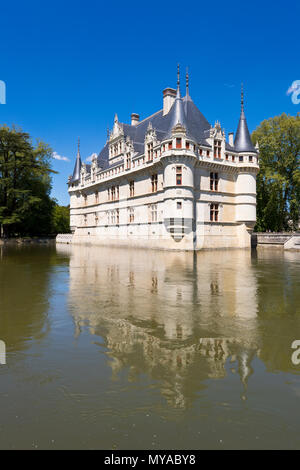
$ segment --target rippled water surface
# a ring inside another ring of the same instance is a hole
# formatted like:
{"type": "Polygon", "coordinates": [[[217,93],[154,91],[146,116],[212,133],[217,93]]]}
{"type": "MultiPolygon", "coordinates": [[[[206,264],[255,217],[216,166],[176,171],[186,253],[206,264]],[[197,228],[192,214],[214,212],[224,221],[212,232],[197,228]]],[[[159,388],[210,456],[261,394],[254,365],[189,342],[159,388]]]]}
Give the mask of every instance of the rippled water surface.
{"type": "Polygon", "coordinates": [[[300,365],[293,365],[291,343],[300,337],[300,253],[286,253],[276,250],[203,252],[196,254],[61,245],[56,247],[0,247],[0,339],[7,345],[6,365],[0,365],[0,448],[51,449],[71,448],[84,449],[154,449],[300,448],[299,400],[300,396],[300,365]]]}

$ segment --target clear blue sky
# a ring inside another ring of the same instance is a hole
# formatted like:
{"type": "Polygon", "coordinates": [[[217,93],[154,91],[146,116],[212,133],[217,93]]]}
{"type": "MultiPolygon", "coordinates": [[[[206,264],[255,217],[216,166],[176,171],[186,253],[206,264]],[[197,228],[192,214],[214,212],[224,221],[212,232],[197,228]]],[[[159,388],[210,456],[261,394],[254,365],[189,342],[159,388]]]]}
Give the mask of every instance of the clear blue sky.
{"type": "Polygon", "coordinates": [[[58,155],[66,157],[71,161],[53,160],[53,168],[60,173],[53,178],[53,194],[63,205],[68,203],[66,180],[73,169],[78,135],[81,140],[81,152],[83,160],[94,152],[99,152],[105,142],[107,125],[112,127],[115,111],[122,122],[129,122],[131,112],[138,112],[142,118],[162,108],[162,91],[166,86],[176,87],[176,63],[181,63],[183,92],[185,66],[190,69],[190,93],[195,103],[212,124],[218,119],[227,132],[236,130],[240,108],[240,83],[244,81],[246,114],[250,131],[254,130],[262,120],[285,112],[294,115],[300,110],[300,105],[293,104],[286,91],[294,80],[300,79],[299,58],[300,2],[233,1],[193,2],[165,2],[153,0],[149,2],[134,2],[77,0],[1,2],[0,49],[1,53],[0,80],[5,81],[7,88],[6,105],[0,105],[0,124],[16,124],[31,134],[34,139],[39,138],[48,143],[58,155]]]}

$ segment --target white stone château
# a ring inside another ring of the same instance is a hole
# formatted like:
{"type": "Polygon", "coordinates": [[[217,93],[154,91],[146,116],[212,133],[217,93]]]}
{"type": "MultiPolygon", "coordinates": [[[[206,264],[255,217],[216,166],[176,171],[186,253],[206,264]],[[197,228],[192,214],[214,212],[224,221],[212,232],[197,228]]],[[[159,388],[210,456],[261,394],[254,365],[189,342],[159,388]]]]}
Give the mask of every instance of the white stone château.
{"type": "Polygon", "coordinates": [[[196,250],[208,248],[250,248],[251,232],[256,222],[256,176],[259,170],[258,155],[258,144],[254,147],[251,141],[244,112],[243,93],[241,103],[241,114],[235,138],[231,132],[227,142],[219,121],[212,127],[189,96],[188,75],[186,79],[186,97],[181,97],[178,71],[177,91],[169,87],[163,91],[163,108],[140,122],[138,114],[131,114],[131,124],[120,123],[116,114],[112,131],[108,135],[106,145],[90,165],[82,163],[79,148],[73,175],[68,180],[70,200],[72,243],[84,243],[178,250],[196,250]]]}

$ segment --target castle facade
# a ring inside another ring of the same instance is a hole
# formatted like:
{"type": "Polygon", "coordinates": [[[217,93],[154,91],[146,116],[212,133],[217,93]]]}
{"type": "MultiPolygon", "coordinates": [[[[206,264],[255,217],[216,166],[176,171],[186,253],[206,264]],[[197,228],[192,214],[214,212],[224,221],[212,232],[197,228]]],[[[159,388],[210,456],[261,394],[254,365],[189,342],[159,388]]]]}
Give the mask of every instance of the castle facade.
{"type": "Polygon", "coordinates": [[[182,99],[178,74],[177,90],[167,87],[163,92],[163,108],[140,122],[138,114],[132,113],[130,124],[120,123],[116,114],[112,131],[108,133],[107,142],[99,154],[93,158],[91,164],[82,163],[79,148],[73,173],[68,182],[70,200],[72,243],[81,243],[179,250],[198,250],[208,248],[250,248],[251,233],[256,221],[256,178],[259,168],[259,148],[252,144],[244,111],[243,92],[241,103],[241,112],[236,134],[230,133],[227,139],[218,121],[212,127],[190,97],[187,76],[186,95],[182,99]]]}

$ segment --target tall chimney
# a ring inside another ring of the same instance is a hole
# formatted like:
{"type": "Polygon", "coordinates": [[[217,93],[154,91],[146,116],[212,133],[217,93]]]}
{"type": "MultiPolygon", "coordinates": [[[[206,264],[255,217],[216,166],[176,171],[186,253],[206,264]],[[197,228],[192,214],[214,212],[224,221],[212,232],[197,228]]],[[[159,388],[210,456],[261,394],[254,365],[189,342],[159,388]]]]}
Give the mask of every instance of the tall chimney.
{"type": "Polygon", "coordinates": [[[229,141],[229,143],[233,148],[234,144],[234,133],[232,132],[231,131],[228,135],[229,141]]]}
{"type": "Polygon", "coordinates": [[[132,126],[136,126],[139,122],[140,117],[139,114],[133,113],[131,115],[131,124],[132,126]]]}
{"type": "Polygon", "coordinates": [[[175,100],[176,96],[176,90],[171,88],[167,88],[163,90],[163,115],[167,115],[170,110],[175,100]]]}

